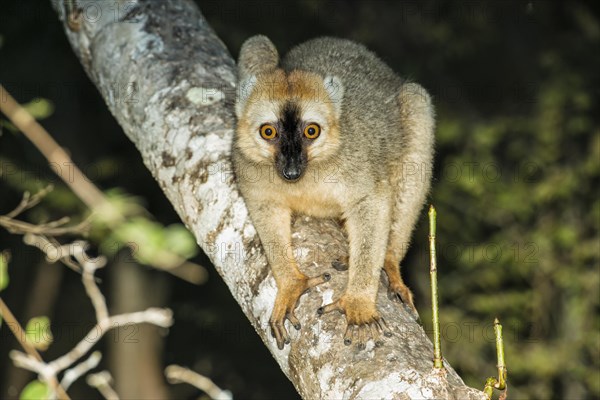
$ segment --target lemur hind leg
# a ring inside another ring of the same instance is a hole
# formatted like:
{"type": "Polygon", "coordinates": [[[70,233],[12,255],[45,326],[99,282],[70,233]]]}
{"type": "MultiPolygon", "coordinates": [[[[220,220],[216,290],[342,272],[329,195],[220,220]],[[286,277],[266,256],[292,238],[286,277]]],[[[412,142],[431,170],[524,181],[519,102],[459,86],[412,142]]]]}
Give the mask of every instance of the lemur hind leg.
{"type": "Polygon", "coordinates": [[[388,276],[389,286],[389,293],[394,297],[399,299],[411,309],[418,320],[418,314],[414,305],[413,294],[403,281],[400,272],[400,263],[407,252],[411,236],[430,187],[433,154],[434,126],[434,114],[430,97],[422,87],[415,83],[406,83],[402,87],[398,96],[399,110],[401,121],[404,144],[403,155],[400,161],[391,172],[395,195],[392,213],[392,222],[384,265],[384,270],[388,276]]]}

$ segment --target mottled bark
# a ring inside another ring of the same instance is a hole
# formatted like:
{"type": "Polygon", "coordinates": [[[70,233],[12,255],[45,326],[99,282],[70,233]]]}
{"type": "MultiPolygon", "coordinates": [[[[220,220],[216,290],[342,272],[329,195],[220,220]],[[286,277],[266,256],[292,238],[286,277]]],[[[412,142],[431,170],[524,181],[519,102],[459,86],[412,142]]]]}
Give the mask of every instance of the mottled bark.
{"type": "MultiPolygon", "coordinates": [[[[181,217],[212,261],[259,335],[304,399],[334,399],[483,398],[481,392],[468,388],[450,367],[446,378],[432,371],[432,345],[422,329],[399,304],[389,300],[382,288],[378,307],[396,334],[377,349],[370,343],[364,352],[344,346],[342,338],[345,323],[344,316],[333,314],[318,318],[315,310],[340,294],[345,286],[346,273],[331,270],[330,261],[346,250],[345,238],[336,222],[301,218],[294,222],[294,243],[301,267],[309,275],[330,271],[333,279],[302,297],[296,313],[302,324],[301,332],[294,331],[292,344],[280,352],[270,335],[268,321],[275,297],[276,287],[243,201],[236,189],[230,162],[230,148],[234,127],[235,67],[234,60],[193,3],[187,0],[123,2],[121,8],[111,1],[78,2],[83,12],[79,31],[72,31],[65,27],[68,38],[87,72],[126,134],[140,151],[145,162],[181,217]]],[[[54,5],[62,20],[66,18],[62,3],[54,5]]]]}

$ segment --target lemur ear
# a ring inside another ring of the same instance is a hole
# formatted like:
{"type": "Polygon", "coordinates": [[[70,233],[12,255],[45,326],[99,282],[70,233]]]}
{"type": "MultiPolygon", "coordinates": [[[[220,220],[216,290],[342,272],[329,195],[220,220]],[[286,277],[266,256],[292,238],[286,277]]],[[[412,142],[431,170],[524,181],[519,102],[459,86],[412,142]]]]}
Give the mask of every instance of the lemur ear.
{"type": "Polygon", "coordinates": [[[258,75],[262,73],[270,71],[278,67],[279,61],[279,55],[274,45],[266,36],[260,35],[256,35],[246,40],[241,48],[238,60],[238,83],[236,104],[235,109],[238,119],[245,108],[247,101],[256,85],[258,75]]]}
{"type": "Polygon", "coordinates": [[[324,79],[324,86],[338,119],[341,113],[342,101],[344,93],[344,88],[342,83],[340,79],[336,76],[326,76],[324,79]]]}
{"type": "Polygon", "coordinates": [[[250,96],[253,90],[256,85],[257,79],[255,75],[251,75],[238,82],[236,103],[235,104],[235,110],[237,118],[241,118],[243,111],[250,96]]]}
{"type": "Polygon", "coordinates": [[[279,63],[279,55],[273,43],[265,35],[256,35],[246,40],[241,48],[238,60],[238,81],[242,81],[246,79],[251,75],[255,75],[275,69],[279,63]]]}

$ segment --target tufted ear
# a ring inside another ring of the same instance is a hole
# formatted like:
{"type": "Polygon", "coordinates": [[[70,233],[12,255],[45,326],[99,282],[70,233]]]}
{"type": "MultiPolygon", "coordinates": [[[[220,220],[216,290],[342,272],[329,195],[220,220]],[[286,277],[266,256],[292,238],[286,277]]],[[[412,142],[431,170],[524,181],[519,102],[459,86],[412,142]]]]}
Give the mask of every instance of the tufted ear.
{"type": "Polygon", "coordinates": [[[336,76],[326,76],[323,83],[326,91],[330,99],[330,101],[333,106],[337,118],[339,118],[341,114],[341,110],[343,97],[344,93],[344,88],[342,83],[340,79],[336,76]]]}
{"type": "Polygon", "coordinates": [[[253,90],[256,85],[257,79],[255,75],[250,75],[243,80],[238,82],[236,103],[235,104],[235,110],[237,118],[241,118],[243,111],[245,108],[248,100],[253,90]]]}
{"type": "Polygon", "coordinates": [[[275,69],[279,63],[279,55],[274,45],[266,36],[260,35],[256,35],[246,40],[242,46],[238,59],[238,83],[248,79],[251,75],[255,75],[275,69]]]}

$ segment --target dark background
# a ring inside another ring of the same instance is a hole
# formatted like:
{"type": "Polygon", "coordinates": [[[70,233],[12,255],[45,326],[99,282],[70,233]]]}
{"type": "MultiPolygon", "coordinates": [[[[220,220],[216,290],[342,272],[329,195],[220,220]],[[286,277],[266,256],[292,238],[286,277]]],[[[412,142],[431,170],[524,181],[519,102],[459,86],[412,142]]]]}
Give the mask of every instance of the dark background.
{"type": "MultiPolygon", "coordinates": [[[[268,35],[283,55],[293,45],[316,36],[329,35],[353,39],[367,45],[400,74],[420,83],[432,93],[438,116],[436,160],[431,200],[438,208],[439,267],[444,355],[469,385],[482,388],[486,378],[495,373],[495,352],[491,323],[496,315],[504,324],[511,399],[600,399],[599,236],[600,139],[599,118],[600,22],[597,2],[571,1],[328,1],[290,1],[200,1],[203,13],[235,57],[246,37],[259,33],[268,35]]],[[[140,198],[147,209],[165,226],[180,221],[143,164],[137,151],[123,134],[71,50],[55,14],[47,1],[0,1],[0,82],[23,104],[42,97],[55,106],[43,125],[102,190],[118,187],[140,198]]],[[[176,363],[188,366],[214,379],[217,384],[243,399],[298,398],[295,391],[258,338],[205,256],[194,260],[207,266],[210,277],[206,284],[197,287],[164,273],[140,265],[136,277],[150,289],[142,296],[148,304],[172,307],[176,322],[155,352],[160,364],[176,363]]],[[[22,323],[40,313],[51,318],[56,342],[44,355],[51,360],[68,350],[93,323],[93,313],[76,273],[58,264],[47,264],[39,252],[22,244],[21,238],[0,229],[0,250],[11,249],[10,284],[1,295],[22,323]]],[[[44,159],[26,138],[5,128],[0,133],[0,215],[16,207],[23,191],[54,182],[57,188],[46,201],[25,216],[32,222],[85,213],[85,207],[53,176],[44,159]]],[[[425,212],[402,270],[413,291],[426,329],[430,329],[425,212]]],[[[14,398],[33,376],[13,369],[7,351],[19,347],[4,325],[0,329],[0,398],[14,398]]],[[[116,377],[118,391],[120,378],[140,382],[158,379],[133,368],[116,377]]],[[[111,278],[110,266],[101,275],[109,303],[119,277],[111,278]]],[[[74,398],[98,396],[81,379],[70,392],[74,398]]],[[[170,395],[177,398],[196,398],[200,392],[178,384],[170,395]]],[[[99,347],[106,353],[102,366],[110,369],[111,340],[110,336],[99,347]]]]}

